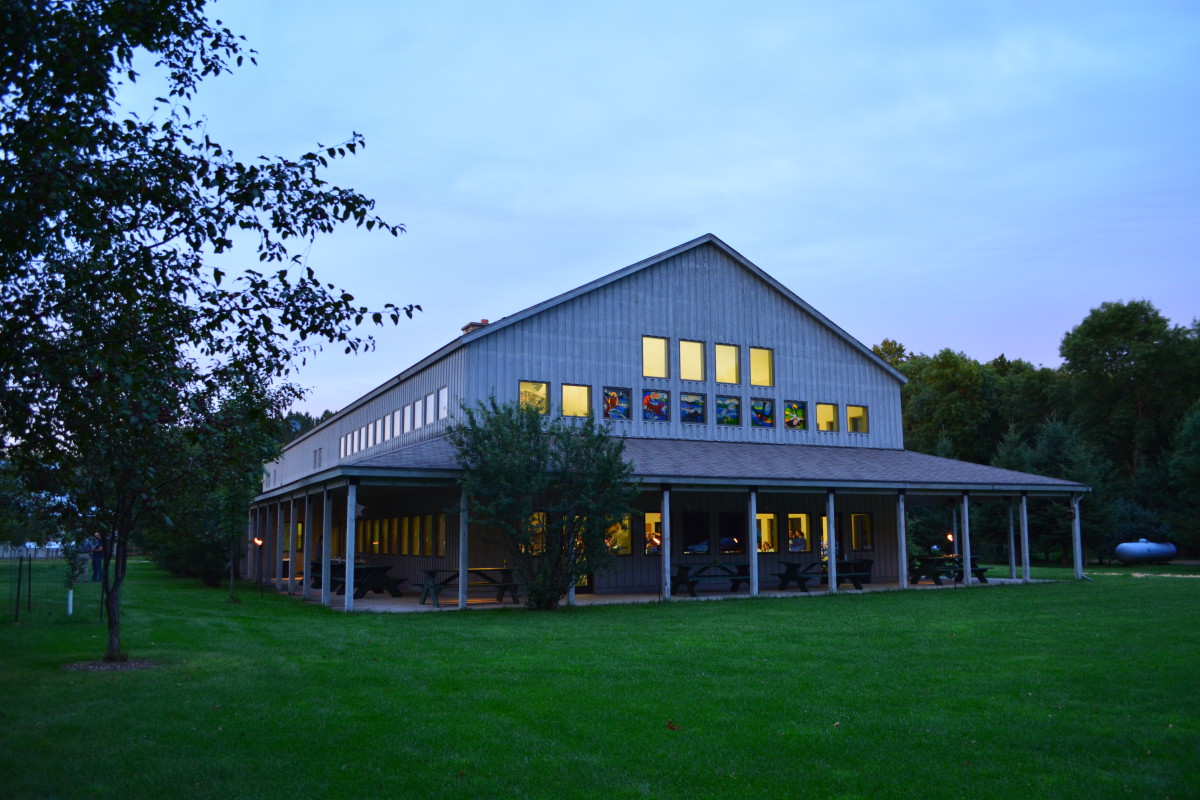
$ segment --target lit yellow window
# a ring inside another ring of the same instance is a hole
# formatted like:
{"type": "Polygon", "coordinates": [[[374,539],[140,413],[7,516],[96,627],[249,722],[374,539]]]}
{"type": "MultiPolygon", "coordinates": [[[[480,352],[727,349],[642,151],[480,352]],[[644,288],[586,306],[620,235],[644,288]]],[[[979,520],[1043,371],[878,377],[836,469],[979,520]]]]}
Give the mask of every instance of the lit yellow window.
{"type": "Polygon", "coordinates": [[[679,345],[680,357],[679,362],[680,376],[681,380],[705,381],[704,366],[704,346],[703,342],[687,341],[680,341],[679,345]]]}
{"type": "Polygon", "coordinates": [[[606,533],[606,543],[611,553],[619,556],[630,555],[632,547],[630,515],[624,515],[620,522],[609,527],[606,533]]]}
{"type": "Polygon", "coordinates": [[[591,413],[590,386],[563,384],[562,389],[562,416],[585,417],[591,413]]]}
{"type": "Polygon", "coordinates": [[[750,347],[749,351],[750,357],[750,385],[770,387],[774,385],[773,366],[773,351],[769,349],[750,347]]]}
{"type": "Polygon", "coordinates": [[[847,405],[847,431],[853,433],[868,433],[868,410],[866,406],[851,405],[847,405]]]}
{"type": "Polygon", "coordinates": [[[777,520],[775,514],[756,514],[756,520],[758,539],[758,553],[773,553],[778,552],[778,543],[777,520]]]}
{"type": "Polygon", "coordinates": [[[668,378],[668,340],[664,338],[645,336],[642,338],[643,350],[643,377],[668,378]]]}
{"type": "Polygon", "coordinates": [[[812,552],[812,543],[810,531],[809,514],[788,514],[788,552],[812,552]]]}
{"type": "Polygon", "coordinates": [[[646,512],[644,518],[645,555],[657,555],[661,554],[662,530],[662,517],[661,513],[653,512],[646,512]]]}
{"type": "Polygon", "coordinates": [[[519,399],[521,404],[535,407],[542,414],[548,413],[549,406],[548,401],[548,384],[544,382],[521,381],[519,385],[519,399]]]}
{"type": "Polygon", "coordinates": [[[831,431],[835,432],[839,430],[838,419],[838,408],[836,404],[816,403],[817,430],[822,431],[831,431]]]}
{"type": "Polygon", "coordinates": [[[720,383],[736,384],[740,382],[739,357],[739,348],[734,345],[727,345],[715,344],[716,379],[720,383]]]}
{"type": "Polygon", "coordinates": [[[870,514],[850,514],[851,526],[851,546],[853,550],[873,550],[873,535],[870,514]]]}

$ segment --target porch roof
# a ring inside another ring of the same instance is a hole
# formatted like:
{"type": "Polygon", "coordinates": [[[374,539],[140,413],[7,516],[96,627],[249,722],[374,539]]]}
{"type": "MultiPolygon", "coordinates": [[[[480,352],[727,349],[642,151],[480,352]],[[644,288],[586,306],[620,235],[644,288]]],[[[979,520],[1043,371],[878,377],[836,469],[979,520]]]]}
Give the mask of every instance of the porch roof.
{"type": "MultiPolygon", "coordinates": [[[[892,490],[939,492],[971,491],[998,494],[1030,493],[1063,495],[1090,491],[1088,485],[903,450],[648,438],[626,438],[626,456],[634,464],[636,476],[645,483],[683,487],[754,486],[758,488],[892,490]]],[[[344,476],[387,478],[451,476],[460,470],[450,443],[442,437],[345,464],[337,470],[344,476]]]]}

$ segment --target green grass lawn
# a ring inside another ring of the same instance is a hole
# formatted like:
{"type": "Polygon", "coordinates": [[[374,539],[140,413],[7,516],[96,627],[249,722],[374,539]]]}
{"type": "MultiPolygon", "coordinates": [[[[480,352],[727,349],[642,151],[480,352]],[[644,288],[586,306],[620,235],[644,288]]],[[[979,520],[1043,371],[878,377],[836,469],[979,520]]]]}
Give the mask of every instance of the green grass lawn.
{"type": "MultiPolygon", "coordinates": [[[[62,666],[100,657],[105,631],[92,615],[0,623],[0,796],[24,798],[562,798],[1197,797],[1200,783],[1200,578],[1132,577],[1133,572],[1197,573],[1197,568],[1095,568],[1092,582],[583,608],[541,614],[516,609],[393,615],[346,615],[242,586],[239,604],[227,604],[225,595],[135,564],[126,593],[125,634],[131,657],[156,661],[158,669],[120,672],[70,672],[62,666]]],[[[97,587],[77,588],[78,603],[97,587]]]]}

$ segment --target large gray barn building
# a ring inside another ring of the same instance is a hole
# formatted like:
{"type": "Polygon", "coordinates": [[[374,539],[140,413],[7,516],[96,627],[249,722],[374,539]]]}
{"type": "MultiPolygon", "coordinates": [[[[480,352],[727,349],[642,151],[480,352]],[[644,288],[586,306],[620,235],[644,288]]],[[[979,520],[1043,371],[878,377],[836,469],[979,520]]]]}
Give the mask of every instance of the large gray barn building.
{"type": "MultiPolygon", "coordinates": [[[[268,578],[282,587],[292,563],[329,574],[331,559],[391,566],[390,574],[419,587],[426,569],[462,570],[501,562],[505,554],[470,524],[456,483],[457,463],[444,436],[460,405],[488,399],[537,403],[550,415],[596,416],[622,437],[643,489],[628,528],[613,541],[619,553],[615,570],[589,577],[588,591],[670,594],[672,570],[691,563],[738,560],[749,565],[750,592],[772,585],[782,562],[868,563],[873,582],[908,584],[904,517],[906,505],[938,502],[961,510],[963,555],[969,556],[970,502],[1008,500],[1024,510],[1027,497],[1080,496],[1088,486],[904,451],[900,395],[904,376],[787,288],[710,233],[503,319],[468,324],[461,336],[372,391],[288,445],[279,461],[266,466],[263,490],[250,509],[250,538],[265,542],[250,553],[268,578]],[[825,520],[835,520],[832,542],[825,520]],[[347,536],[347,517],[357,517],[347,536]]],[[[1076,573],[1082,572],[1076,524],[1076,573]]]]}

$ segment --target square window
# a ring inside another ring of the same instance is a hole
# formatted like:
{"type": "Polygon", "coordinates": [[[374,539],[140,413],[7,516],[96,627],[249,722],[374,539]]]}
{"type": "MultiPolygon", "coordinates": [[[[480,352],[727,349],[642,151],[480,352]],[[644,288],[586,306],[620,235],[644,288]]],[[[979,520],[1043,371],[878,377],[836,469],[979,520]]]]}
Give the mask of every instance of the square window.
{"type": "Polygon", "coordinates": [[[606,534],[606,543],[611,553],[618,556],[626,556],[631,555],[632,550],[631,527],[630,515],[624,515],[621,520],[608,528],[606,534]]]}
{"type": "Polygon", "coordinates": [[[694,393],[680,392],[680,422],[702,424],[706,422],[706,395],[701,393],[694,393]]]}
{"type": "Polygon", "coordinates": [[[838,418],[838,408],[836,404],[820,403],[816,403],[817,423],[817,430],[821,431],[834,432],[839,431],[838,418]]]}
{"type": "Polygon", "coordinates": [[[679,368],[681,380],[701,381],[705,380],[705,364],[704,343],[695,341],[679,341],[679,368]]]}
{"type": "Polygon", "coordinates": [[[784,401],[784,420],[785,428],[792,430],[798,430],[802,431],[807,429],[807,403],[802,401],[784,401]]]}
{"type": "Polygon", "coordinates": [[[716,378],[718,383],[736,384],[740,382],[739,348],[735,345],[715,344],[716,378]]]}
{"type": "Polygon", "coordinates": [[[621,387],[604,387],[603,392],[604,399],[603,418],[608,420],[621,421],[627,421],[631,419],[631,389],[621,387]]]}
{"type": "Polygon", "coordinates": [[[866,406],[854,405],[847,405],[847,431],[853,433],[862,433],[864,434],[869,432],[868,417],[868,410],[866,406]]]}
{"type": "Polygon", "coordinates": [[[808,514],[788,514],[788,551],[795,553],[812,551],[812,542],[810,532],[810,518],[808,514]]]}
{"type": "Polygon", "coordinates": [[[740,426],[741,422],[740,415],[740,397],[734,396],[724,396],[718,395],[715,400],[716,402],[716,423],[719,425],[740,426]]]}
{"type": "Polygon", "coordinates": [[[585,417],[591,415],[590,386],[563,384],[561,388],[562,395],[561,404],[561,412],[563,416],[578,417],[585,417]]]}
{"type": "Polygon", "coordinates": [[[752,386],[759,386],[770,387],[774,385],[773,364],[773,351],[769,349],[749,347],[750,359],[750,382],[752,386]]]}
{"type": "Polygon", "coordinates": [[[643,390],[643,421],[669,422],[670,392],[658,390],[643,390]]]}
{"type": "Polygon", "coordinates": [[[752,398],[750,404],[750,409],[751,413],[750,418],[752,427],[763,428],[774,428],[775,424],[775,415],[774,400],[767,398],[752,398]]]}
{"type": "Polygon", "coordinates": [[[549,409],[549,383],[532,381],[519,381],[519,402],[523,405],[533,406],[542,414],[547,414],[549,409]]]}
{"type": "Polygon", "coordinates": [[[668,339],[659,337],[643,336],[642,340],[643,358],[643,377],[664,378],[669,377],[668,366],[668,339]]]}

